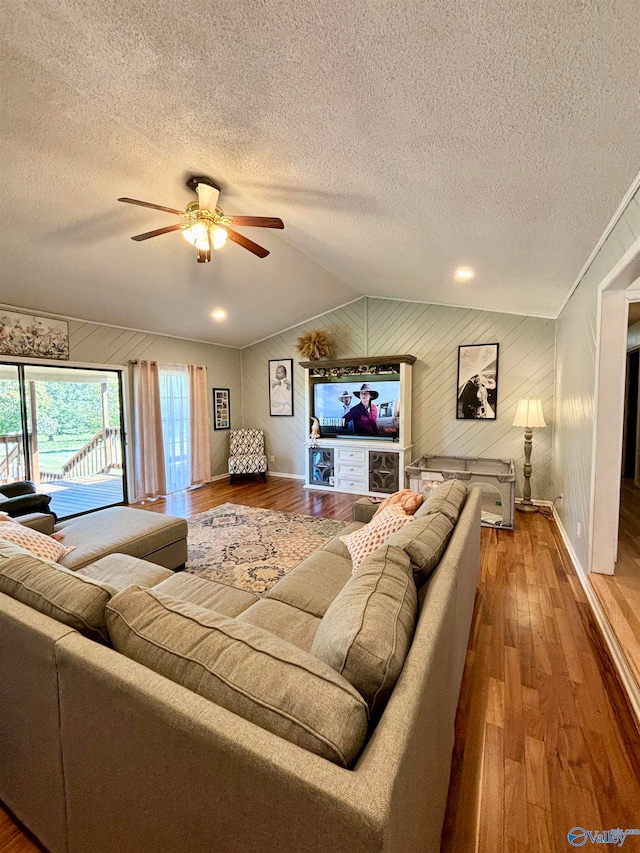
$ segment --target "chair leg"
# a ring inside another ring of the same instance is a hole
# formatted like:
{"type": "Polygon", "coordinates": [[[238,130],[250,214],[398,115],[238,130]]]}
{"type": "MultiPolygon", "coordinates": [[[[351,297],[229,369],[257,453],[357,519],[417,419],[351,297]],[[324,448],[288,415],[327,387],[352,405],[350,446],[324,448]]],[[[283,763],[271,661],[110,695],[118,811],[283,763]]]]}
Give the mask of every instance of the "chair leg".
{"type": "Polygon", "coordinates": [[[266,473],[264,472],[262,472],[261,475],[263,482],[267,483],[266,482],[266,473]]]}
{"type": "Polygon", "coordinates": [[[234,483],[235,476],[234,474],[230,474],[230,485],[233,485],[234,483]]]}

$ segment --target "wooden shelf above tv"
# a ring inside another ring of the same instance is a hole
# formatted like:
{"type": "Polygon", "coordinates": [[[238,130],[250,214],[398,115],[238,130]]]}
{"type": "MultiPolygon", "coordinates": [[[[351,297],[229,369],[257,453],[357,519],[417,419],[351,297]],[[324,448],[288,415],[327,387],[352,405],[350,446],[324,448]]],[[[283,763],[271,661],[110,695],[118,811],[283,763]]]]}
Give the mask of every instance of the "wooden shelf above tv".
{"type": "Polygon", "coordinates": [[[304,361],[299,363],[304,369],[323,368],[351,367],[363,365],[398,364],[403,363],[414,364],[416,360],[415,356],[408,354],[401,354],[403,355],[376,356],[342,359],[323,359],[312,361],[304,361]]]}

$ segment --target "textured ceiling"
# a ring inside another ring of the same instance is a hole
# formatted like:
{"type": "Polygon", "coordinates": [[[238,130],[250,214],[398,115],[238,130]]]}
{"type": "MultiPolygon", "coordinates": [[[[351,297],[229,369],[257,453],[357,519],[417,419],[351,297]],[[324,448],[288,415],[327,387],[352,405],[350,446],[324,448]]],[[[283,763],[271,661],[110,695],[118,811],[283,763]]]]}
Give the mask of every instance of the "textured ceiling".
{"type": "Polygon", "coordinates": [[[636,0],[555,2],[442,0],[349,0],[193,2],[32,1],[4,5],[0,28],[2,52],[0,147],[4,219],[0,235],[0,303],[238,346],[258,339],[366,294],[554,317],[640,165],[640,17],[636,0]],[[116,203],[121,194],[182,209],[193,197],[183,182],[191,172],[209,175],[222,184],[220,203],[227,213],[282,216],[286,231],[243,230],[273,252],[265,261],[232,244],[215,254],[210,265],[197,265],[192,248],[176,233],[137,244],[129,236],[174,222],[170,215],[116,203]],[[463,262],[478,271],[473,284],[454,284],[452,270],[463,262]],[[226,323],[215,323],[208,314],[219,306],[229,311],[226,323]]]}

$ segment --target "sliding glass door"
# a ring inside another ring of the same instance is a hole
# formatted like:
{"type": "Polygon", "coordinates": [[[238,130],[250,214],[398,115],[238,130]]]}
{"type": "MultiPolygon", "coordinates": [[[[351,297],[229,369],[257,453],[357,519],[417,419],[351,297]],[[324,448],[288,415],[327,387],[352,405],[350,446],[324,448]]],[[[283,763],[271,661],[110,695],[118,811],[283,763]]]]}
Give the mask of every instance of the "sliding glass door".
{"type": "Polygon", "coordinates": [[[121,376],[118,371],[39,365],[1,365],[0,372],[2,387],[2,414],[6,408],[5,421],[0,420],[0,428],[7,428],[6,435],[0,437],[0,479],[32,479],[40,490],[53,496],[50,507],[61,518],[125,502],[126,492],[124,477],[121,376]],[[21,434],[22,467],[17,463],[21,453],[11,445],[12,432],[8,428],[16,426],[16,434],[21,434]],[[19,420],[10,403],[17,387],[19,420]],[[9,461],[3,465],[4,439],[7,449],[6,456],[9,461]]]}
{"type": "Polygon", "coordinates": [[[22,480],[26,479],[26,467],[20,381],[18,367],[14,365],[0,364],[0,484],[22,480]]]}

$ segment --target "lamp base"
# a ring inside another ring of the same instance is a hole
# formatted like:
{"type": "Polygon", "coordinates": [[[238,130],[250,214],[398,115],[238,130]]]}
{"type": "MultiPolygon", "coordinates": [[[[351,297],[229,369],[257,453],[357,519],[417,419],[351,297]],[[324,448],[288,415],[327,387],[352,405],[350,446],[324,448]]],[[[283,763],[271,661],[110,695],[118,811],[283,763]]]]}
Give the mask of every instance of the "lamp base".
{"type": "Polygon", "coordinates": [[[523,499],[522,502],[516,504],[516,509],[523,512],[531,513],[539,511],[539,507],[531,502],[529,499],[523,499]]]}

